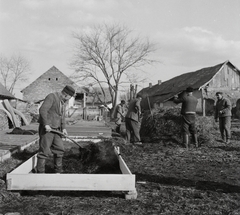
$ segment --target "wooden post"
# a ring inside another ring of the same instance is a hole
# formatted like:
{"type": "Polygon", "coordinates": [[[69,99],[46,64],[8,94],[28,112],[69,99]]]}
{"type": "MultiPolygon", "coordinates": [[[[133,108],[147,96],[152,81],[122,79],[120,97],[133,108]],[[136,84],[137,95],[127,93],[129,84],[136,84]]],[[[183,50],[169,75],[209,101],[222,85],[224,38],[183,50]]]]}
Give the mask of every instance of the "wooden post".
{"type": "Polygon", "coordinates": [[[203,92],[203,89],[201,89],[202,94],[201,92],[202,96],[202,99],[201,97],[202,103],[202,113],[205,118],[206,114],[206,108],[205,110],[206,107],[205,100],[203,92]]]}

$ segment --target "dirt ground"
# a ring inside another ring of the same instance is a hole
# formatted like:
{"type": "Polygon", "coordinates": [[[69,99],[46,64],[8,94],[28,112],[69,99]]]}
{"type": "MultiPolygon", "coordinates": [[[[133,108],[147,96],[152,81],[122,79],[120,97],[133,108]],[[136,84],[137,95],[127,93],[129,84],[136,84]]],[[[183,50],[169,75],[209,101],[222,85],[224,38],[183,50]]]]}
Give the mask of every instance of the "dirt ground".
{"type": "Polygon", "coordinates": [[[171,138],[152,143],[144,143],[143,146],[125,145],[123,140],[116,137],[110,140],[120,147],[121,153],[132,173],[136,175],[136,187],[138,194],[137,199],[129,200],[125,200],[123,192],[102,192],[50,191],[37,191],[11,192],[6,190],[5,175],[15,168],[29,157],[36,153],[37,148],[36,144],[30,147],[23,152],[15,155],[11,158],[0,164],[0,213],[4,214],[12,212],[23,214],[57,214],[61,215],[74,214],[81,214],[85,215],[92,214],[133,214],[140,215],[151,214],[178,215],[182,214],[187,215],[236,215],[240,213],[240,130],[233,132],[232,140],[231,144],[227,145],[219,140],[219,135],[217,134],[214,142],[202,144],[200,148],[196,148],[192,144],[189,150],[187,150],[171,138]]]}

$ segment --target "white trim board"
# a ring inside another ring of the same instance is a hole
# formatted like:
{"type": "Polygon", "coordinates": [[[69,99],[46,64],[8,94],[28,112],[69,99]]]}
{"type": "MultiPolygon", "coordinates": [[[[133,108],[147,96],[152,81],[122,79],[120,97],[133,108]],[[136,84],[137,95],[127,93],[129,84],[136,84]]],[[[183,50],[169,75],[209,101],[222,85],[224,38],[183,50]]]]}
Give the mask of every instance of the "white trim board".
{"type": "Polygon", "coordinates": [[[37,162],[37,154],[36,154],[23,163],[18,167],[11,172],[7,174],[6,178],[7,182],[7,189],[10,190],[63,190],[88,191],[126,191],[129,193],[125,195],[125,199],[134,199],[137,197],[137,193],[135,185],[135,175],[133,175],[120,155],[118,147],[114,147],[115,152],[118,157],[120,168],[123,174],[39,174],[31,173],[36,166],[37,162]]]}

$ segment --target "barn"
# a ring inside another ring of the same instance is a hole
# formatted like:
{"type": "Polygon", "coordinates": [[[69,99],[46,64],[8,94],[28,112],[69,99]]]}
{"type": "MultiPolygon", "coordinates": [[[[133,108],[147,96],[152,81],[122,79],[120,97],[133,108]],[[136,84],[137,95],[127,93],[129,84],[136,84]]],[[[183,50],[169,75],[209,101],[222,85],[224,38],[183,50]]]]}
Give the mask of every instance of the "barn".
{"type": "Polygon", "coordinates": [[[189,86],[193,87],[194,90],[193,95],[198,98],[198,103],[197,112],[202,114],[203,116],[208,115],[212,115],[214,110],[214,106],[216,99],[215,95],[217,91],[222,91],[230,100],[235,110],[235,114],[240,118],[240,70],[229,61],[225,61],[225,62],[211,67],[207,67],[196,71],[183,74],[175,77],[171,79],[164,82],[159,81],[156,85],[149,84],[150,87],[144,88],[137,93],[143,97],[142,104],[143,109],[155,109],[163,107],[172,107],[177,105],[173,101],[174,95],[180,95],[189,86]]]}

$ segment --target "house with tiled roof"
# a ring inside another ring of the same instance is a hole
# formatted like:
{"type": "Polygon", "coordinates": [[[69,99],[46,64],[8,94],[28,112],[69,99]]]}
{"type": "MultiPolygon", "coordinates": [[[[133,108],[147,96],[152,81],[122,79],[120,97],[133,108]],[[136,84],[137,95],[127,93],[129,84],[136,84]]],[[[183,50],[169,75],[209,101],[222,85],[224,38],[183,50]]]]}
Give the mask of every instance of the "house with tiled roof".
{"type": "Polygon", "coordinates": [[[221,91],[231,100],[233,107],[236,107],[240,98],[240,70],[229,61],[224,61],[226,62],[210,67],[203,68],[199,70],[187,73],[182,74],[164,82],[160,82],[155,85],[150,84],[149,87],[144,88],[137,93],[143,97],[142,104],[143,108],[145,109],[161,107],[175,106],[176,104],[173,103],[173,97],[176,95],[181,95],[189,85],[194,89],[193,95],[197,97],[199,102],[198,103],[197,111],[204,115],[212,113],[216,97],[215,95],[217,91],[221,91]]]}
{"type": "Polygon", "coordinates": [[[91,95],[87,89],[79,87],[77,84],[59,70],[54,66],[53,66],[20,92],[24,93],[23,94],[23,100],[34,103],[41,103],[49,93],[59,92],[67,85],[72,86],[76,91],[76,96],[71,98],[68,106],[70,111],[68,115],[80,115],[84,118],[95,118],[95,115],[100,115],[102,111],[98,109],[101,102],[97,96],[91,95]],[[87,117],[87,115],[91,115],[91,117],[87,117]]]}
{"type": "Polygon", "coordinates": [[[23,94],[23,100],[25,100],[31,102],[37,102],[43,100],[49,93],[61,91],[66,85],[70,85],[75,89],[77,93],[84,93],[84,91],[73,81],[54,66],[53,66],[34,81],[29,85],[22,90],[21,91],[23,94]]]}

